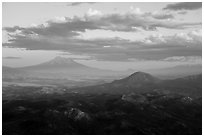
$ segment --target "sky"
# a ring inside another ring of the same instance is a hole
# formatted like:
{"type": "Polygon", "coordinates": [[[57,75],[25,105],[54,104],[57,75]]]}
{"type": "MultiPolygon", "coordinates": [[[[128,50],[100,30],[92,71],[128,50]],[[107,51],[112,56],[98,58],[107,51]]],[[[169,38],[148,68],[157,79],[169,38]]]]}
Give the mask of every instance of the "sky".
{"type": "Polygon", "coordinates": [[[106,3],[99,2],[71,3],[60,2],[60,3],[10,3],[3,2],[2,16],[3,20],[2,23],[3,41],[2,45],[3,65],[13,67],[19,67],[37,64],[50,60],[57,56],[72,58],[77,62],[93,67],[104,69],[119,70],[135,69],[137,70],[173,67],[179,65],[193,65],[202,63],[202,3],[198,2],[182,2],[178,3],[156,2],[147,2],[143,3],[139,2],[129,3],[110,2],[106,3]]]}

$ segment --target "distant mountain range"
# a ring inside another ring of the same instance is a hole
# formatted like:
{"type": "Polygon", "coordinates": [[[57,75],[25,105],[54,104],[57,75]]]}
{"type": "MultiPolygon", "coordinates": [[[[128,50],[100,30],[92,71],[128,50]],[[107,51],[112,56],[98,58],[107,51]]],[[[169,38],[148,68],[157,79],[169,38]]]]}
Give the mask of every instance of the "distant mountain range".
{"type": "Polygon", "coordinates": [[[189,65],[178,65],[173,67],[158,69],[156,69],[152,70],[154,69],[145,70],[145,72],[147,72],[151,74],[153,74],[161,78],[165,79],[169,79],[183,77],[190,75],[196,75],[202,73],[202,64],[193,64],[189,65]]]}
{"type": "MultiPolygon", "coordinates": [[[[122,77],[124,77],[136,71],[132,70],[124,71],[122,71],[102,70],[104,69],[93,68],[79,63],[71,59],[67,58],[59,57],[57,57],[47,62],[42,63],[37,65],[29,66],[18,68],[14,68],[3,66],[2,73],[3,71],[3,78],[14,78],[18,77],[23,78],[42,78],[61,79],[112,79],[110,80],[118,79],[122,77]]],[[[147,70],[142,70],[144,71],[154,75],[160,78],[176,78],[185,76],[198,74],[202,73],[202,66],[200,65],[193,65],[189,66],[185,65],[181,65],[175,67],[162,69],[152,70],[151,69],[147,70]]],[[[132,81],[132,76],[130,76],[130,81],[132,81]]],[[[133,75],[138,75],[137,73],[133,75]]],[[[140,78],[137,80],[140,81],[140,78]]]]}
{"type": "Polygon", "coordinates": [[[118,76],[119,72],[116,71],[106,70],[99,69],[86,66],[82,64],[78,63],[71,59],[67,58],[59,57],[57,57],[47,62],[36,65],[23,67],[19,68],[12,68],[3,66],[3,77],[7,77],[8,76],[13,77],[17,75],[17,76],[28,77],[46,78],[59,79],[92,79],[104,77],[114,77],[118,76]],[[19,71],[21,72],[23,73],[19,73],[19,71]]]}
{"type": "Polygon", "coordinates": [[[146,93],[150,92],[153,93],[155,92],[165,94],[178,94],[186,96],[196,97],[200,97],[202,94],[202,74],[189,76],[185,77],[168,80],[162,80],[156,77],[144,72],[136,72],[131,75],[122,79],[116,80],[110,83],[82,88],[79,91],[77,88],[78,92],[92,93],[101,94],[106,93],[113,94],[117,94],[142,93],[146,93]]]}

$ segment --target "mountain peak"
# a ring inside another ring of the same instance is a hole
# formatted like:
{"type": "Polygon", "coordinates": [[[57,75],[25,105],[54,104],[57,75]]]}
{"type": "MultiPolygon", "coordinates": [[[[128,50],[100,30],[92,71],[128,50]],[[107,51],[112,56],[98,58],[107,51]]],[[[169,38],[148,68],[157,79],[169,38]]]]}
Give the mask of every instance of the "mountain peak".
{"type": "Polygon", "coordinates": [[[28,69],[26,70],[31,69],[29,70],[33,69],[34,71],[41,70],[52,70],[53,72],[53,69],[67,69],[80,68],[84,68],[85,66],[81,64],[76,62],[73,60],[69,58],[66,58],[58,56],[53,59],[47,62],[42,63],[37,65],[25,67],[22,68],[24,69],[28,69]]]}
{"type": "Polygon", "coordinates": [[[130,75],[130,76],[126,78],[128,81],[137,82],[154,82],[155,80],[159,80],[158,79],[154,77],[150,74],[143,72],[140,71],[136,72],[130,75]]]}
{"type": "Polygon", "coordinates": [[[69,62],[73,62],[71,63],[76,62],[72,59],[70,58],[60,57],[62,56],[58,56],[56,57],[50,61],[61,62],[65,62],[63,63],[67,62],[65,63],[69,62]]]}
{"type": "Polygon", "coordinates": [[[119,83],[125,85],[123,84],[127,85],[136,86],[139,84],[139,85],[145,83],[156,83],[160,80],[159,79],[149,74],[144,72],[139,71],[137,72],[136,72],[125,78],[120,80],[117,80],[113,83],[115,83],[115,82],[119,84],[119,83]]]}
{"type": "Polygon", "coordinates": [[[140,71],[138,71],[134,73],[129,76],[129,77],[133,77],[138,76],[136,77],[141,76],[147,77],[145,76],[152,76],[150,74],[140,71]]]}
{"type": "Polygon", "coordinates": [[[73,59],[69,58],[65,58],[60,56],[58,56],[53,59],[45,63],[48,64],[52,65],[57,64],[72,64],[76,63],[73,59]]]}

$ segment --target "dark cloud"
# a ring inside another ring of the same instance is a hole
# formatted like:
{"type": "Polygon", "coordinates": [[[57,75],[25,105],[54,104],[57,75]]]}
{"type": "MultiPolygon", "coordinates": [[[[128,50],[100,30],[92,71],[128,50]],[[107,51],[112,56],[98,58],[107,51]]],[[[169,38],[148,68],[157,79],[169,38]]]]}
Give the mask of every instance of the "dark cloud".
{"type": "Polygon", "coordinates": [[[77,6],[83,4],[95,4],[97,2],[74,2],[70,4],[67,4],[67,6],[77,6]]]}
{"type": "Polygon", "coordinates": [[[202,8],[202,2],[179,2],[181,3],[169,4],[164,8],[162,9],[167,10],[194,10],[202,8]]]}
{"type": "Polygon", "coordinates": [[[21,59],[21,57],[19,57],[7,56],[8,57],[3,57],[3,59],[21,59]]]}
{"type": "Polygon", "coordinates": [[[153,18],[158,19],[173,19],[175,17],[171,14],[162,14],[164,15],[160,14],[162,15],[154,15],[153,18]]]}
{"type": "Polygon", "coordinates": [[[163,12],[152,12],[154,13],[150,12],[145,12],[140,16],[153,18],[156,19],[160,19],[158,20],[163,19],[161,20],[166,19],[173,19],[174,17],[175,16],[171,13],[163,12]]]}

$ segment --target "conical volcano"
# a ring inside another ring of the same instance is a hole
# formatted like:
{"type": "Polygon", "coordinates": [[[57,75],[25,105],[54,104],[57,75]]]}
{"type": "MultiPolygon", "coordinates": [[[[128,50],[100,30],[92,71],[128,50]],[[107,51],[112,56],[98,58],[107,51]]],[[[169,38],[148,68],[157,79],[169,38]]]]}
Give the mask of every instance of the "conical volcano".
{"type": "Polygon", "coordinates": [[[138,86],[136,87],[146,84],[154,84],[159,82],[160,80],[157,78],[147,73],[143,72],[136,72],[127,77],[119,80],[113,81],[113,84],[124,86],[124,85],[133,87],[138,86]]]}
{"type": "Polygon", "coordinates": [[[55,58],[47,62],[46,62],[36,65],[25,67],[21,68],[27,70],[39,71],[44,70],[53,70],[57,69],[59,70],[68,69],[72,69],[83,68],[83,69],[87,68],[87,66],[80,64],[74,61],[73,59],[60,57],[55,57],[55,58]]]}

